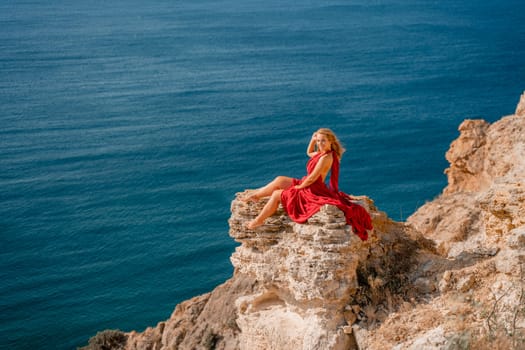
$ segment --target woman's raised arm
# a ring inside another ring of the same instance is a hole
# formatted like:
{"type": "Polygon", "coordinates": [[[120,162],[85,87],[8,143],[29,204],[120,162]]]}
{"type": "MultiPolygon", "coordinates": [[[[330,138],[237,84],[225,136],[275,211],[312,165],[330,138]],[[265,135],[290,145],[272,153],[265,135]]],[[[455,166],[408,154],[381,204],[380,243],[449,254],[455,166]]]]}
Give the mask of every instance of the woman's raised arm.
{"type": "Polygon", "coordinates": [[[310,158],[317,154],[316,147],[316,133],[313,133],[312,137],[307,148],[307,154],[310,158]]]}

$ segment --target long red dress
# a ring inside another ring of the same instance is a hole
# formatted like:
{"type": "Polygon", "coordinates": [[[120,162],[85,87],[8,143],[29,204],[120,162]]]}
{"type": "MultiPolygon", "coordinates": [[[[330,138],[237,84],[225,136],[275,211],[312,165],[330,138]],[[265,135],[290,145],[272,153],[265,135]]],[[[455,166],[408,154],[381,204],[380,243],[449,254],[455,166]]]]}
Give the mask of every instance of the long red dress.
{"type": "MultiPolygon", "coordinates": [[[[321,176],[311,185],[302,189],[295,189],[294,186],[299,184],[305,180],[306,176],[301,179],[294,179],[291,187],[283,191],[281,195],[281,202],[284,209],[292,220],[299,223],[304,223],[313,215],[319,211],[322,206],[328,204],[336,206],[344,212],[347,224],[352,226],[354,233],[358,235],[362,240],[367,240],[368,236],[367,231],[373,228],[370,216],[365,208],[351,201],[348,195],[338,190],[339,166],[339,160],[334,151],[329,151],[333,153],[333,160],[330,177],[330,188],[325,184],[321,176]]],[[[307,164],[307,174],[310,174],[314,169],[320,158],[329,152],[319,153],[310,159],[307,164]]]]}

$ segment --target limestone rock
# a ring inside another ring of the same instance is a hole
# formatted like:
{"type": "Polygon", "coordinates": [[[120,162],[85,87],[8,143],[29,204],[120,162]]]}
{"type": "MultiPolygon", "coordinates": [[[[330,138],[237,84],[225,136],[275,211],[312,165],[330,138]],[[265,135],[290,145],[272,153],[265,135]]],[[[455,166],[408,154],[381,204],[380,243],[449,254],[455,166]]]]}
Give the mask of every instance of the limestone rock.
{"type": "Polygon", "coordinates": [[[325,205],[304,224],[293,223],[281,209],[261,227],[250,231],[244,225],[255,217],[265,203],[265,198],[255,203],[246,203],[238,199],[240,193],[231,203],[230,236],[240,244],[230,258],[235,271],[231,279],[211,292],[179,304],[169,319],[141,333],[128,332],[126,350],[175,349],[313,349],[357,349],[356,340],[368,331],[352,332],[355,322],[370,324],[386,319],[388,311],[383,306],[370,304],[366,294],[374,294],[377,302],[384,301],[388,290],[404,290],[405,272],[412,269],[420,250],[431,244],[420,235],[403,224],[394,222],[376,208],[372,200],[363,196],[355,199],[371,213],[375,229],[367,242],[361,241],[346,224],[344,214],[334,206],[325,205]]]}
{"type": "Polygon", "coordinates": [[[406,222],[422,233],[436,242],[441,253],[454,257],[466,251],[472,252],[494,248],[506,248],[505,237],[510,231],[525,224],[525,129],[525,118],[514,115],[505,117],[492,124],[481,121],[466,121],[461,124],[459,138],[452,143],[447,155],[450,165],[446,171],[449,182],[441,196],[419,208],[406,222]]]}
{"type": "Polygon", "coordinates": [[[440,196],[417,210],[406,222],[437,243],[439,254],[447,258],[449,266],[434,259],[434,272],[442,275],[438,282],[440,295],[432,300],[431,304],[443,315],[461,317],[464,325],[468,319],[471,325],[465,330],[464,326],[456,322],[443,323],[449,346],[462,348],[458,342],[473,349],[489,343],[508,349],[522,349],[525,344],[525,334],[520,325],[525,322],[525,251],[524,247],[525,211],[525,121],[523,113],[524,94],[514,115],[505,117],[492,124],[481,121],[465,121],[460,127],[460,136],[452,144],[447,156],[451,166],[446,171],[449,183],[440,196]],[[467,333],[478,335],[466,337],[467,333]]]}
{"type": "Polygon", "coordinates": [[[489,181],[484,165],[485,161],[486,145],[487,139],[486,134],[489,127],[489,124],[483,120],[465,120],[459,127],[460,137],[452,143],[450,148],[446,154],[446,159],[450,162],[451,166],[446,171],[449,183],[444,192],[450,194],[460,191],[476,191],[485,186],[489,181]]]}
{"type": "Polygon", "coordinates": [[[439,327],[429,330],[413,341],[409,341],[408,343],[402,343],[395,346],[392,350],[435,350],[439,349],[445,350],[450,349],[449,342],[445,336],[445,331],[441,325],[439,327]]]}
{"type": "MultiPolygon", "coordinates": [[[[357,293],[359,286],[357,273],[361,262],[371,255],[369,242],[362,242],[346,224],[344,215],[337,207],[326,205],[305,224],[295,224],[280,210],[264,225],[256,230],[249,230],[244,226],[256,216],[265,203],[265,198],[255,203],[246,203],[238,199],[239,195],[231,203],[230,236],[240,244],[230,258],[234,268],[234,276],[224,284],[209,293],[179,304],[170,319],[142,333],[128,332],[127,350],[162,349],[348,349],[356,347],[354,337],[347,334],[350,326],[358,319],[349,304],[357,293]]],[[[384,235],[384,229],[397,225],[383,213],[378,211],[371,200],[365,197],[358,197],[359,202],[369,210],[378,228],[376,233],[384,235]]],[[[378,240],[371,236],[370,241],[378,240]]]]}
{"type": "Polygon", "coordinates": [[[522,175],[525,170],[525,119],[514,115],[503,118],[491,125],[482,120],[466,120],[459,127],[460,135],[458,139],[454,141],[446,155],[446,159],[450,162],[450,166],[445,172],[448,178],[448,185],[444,190],[444,194],[448,195],[459,192],[479,192],[485,190],[496,181],[504,176],[515,177],[523,179],[522,175]]]}
{"type": "Polygon", "coordinates": [[[515,115],[520,116],[525,116],[525,91],[521,96],[515,112],[515,115]]]}
{"type": "MultiPolygon", "coordinates": [[[[244,228],[246,222],[253,219],[255,213],[252,214],[251,206],[235,199],[232,205],[232,216],[230,220],[230,235],[241,244],[232,256],[231,261],[237,272],[249,275],[267,284],[268,289],[279,291],[281,297],[300,304],[321,305],[325,307],[341,307],[357,287],[356,270],[360,258],[364,259],[367,253],[366,248],[355,235],[350,232],[350,227],[346,225],[344,215],[338,208],[326,205],[304,225],[294,223],[283,215],[277,214],[278,219],[266,225],[272,229],[279,227],[276,233],[268,232],[268,228],[264,227],[256,231],[251,231],[244,228]]],[[[262,206],[265,202],[261,200],[258,206],[262,206]]]]}
{"type": "MultiPolygon", "coordinates": [[[[363,196],[358,200],[372,215],[374,230],[367,242],[360,241],[345,224],[344,215],[336,207],[325,206],[305,224],[295,224],[280,210],[257,230],[247,230],[244,225],[258,214],[265,202],[245,203],[235,198],[231,204],[230,236],[240,244],[231,257],[235,275],[211,292],[179,304],[169,319],[140,333],[106,333],[118,335],[119,350],[125,341],[127,350],[207,349],[254,350],[415,349],[524,349],[525,345],[525,143],[524,93],[514,115],[505,117],[492,124],[479,120],[467,120],[459,126],[460,136],[452,144],[446,156],[451,165],[447,170],[448,184],[439,197],[418,209],[405,223],[395,222],[376,208],[372,200],[363,196]]],[[[84,349],[95,350],[97,342],[93,341],[84,349]]]]}
{"type": "Polygon", "coordinates": [[[245,229],[244,225],[256,215],[264,204],[263,200],[253,205],[235,199],[232,204],[232,216],[230,220],[230,235],[241,244],[231,257],[236,273],[249,275],[262,283],[263,290],[258,294],[246,296],[237,300],[238,314],[238,322],[240,330],[239,340],[242,349],[346,349],[349,340],[341,328],[344,324],[343,310],[350,297],[357,289],[356,269],[360,258],[366,257],[366,247],[350,230],[341,211],[334,206],[325,206],[304,225],[294,223],[279,211],[270,223],[255,231],[245,229]]]}

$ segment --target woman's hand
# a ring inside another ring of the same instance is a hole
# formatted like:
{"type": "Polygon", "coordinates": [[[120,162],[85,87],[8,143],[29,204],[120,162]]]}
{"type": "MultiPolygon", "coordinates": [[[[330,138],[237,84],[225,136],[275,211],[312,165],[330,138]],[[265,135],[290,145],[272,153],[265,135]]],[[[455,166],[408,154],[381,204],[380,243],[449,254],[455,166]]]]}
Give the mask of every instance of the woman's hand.
{"type": "Polygon", "coordinates": [[[316,151],[317,135],[317,131],[312,134],[312,136],[307,148],[307,154],[309,157],[313,157],[317,152],[316,151]]]}

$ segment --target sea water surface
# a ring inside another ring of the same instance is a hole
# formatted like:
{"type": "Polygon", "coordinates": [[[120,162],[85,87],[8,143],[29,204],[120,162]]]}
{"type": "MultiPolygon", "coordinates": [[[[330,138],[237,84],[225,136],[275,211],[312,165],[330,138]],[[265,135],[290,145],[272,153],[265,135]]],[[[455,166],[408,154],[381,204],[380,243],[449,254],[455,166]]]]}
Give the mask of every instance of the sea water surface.
{"type": "Polygon", "coordinates": [[[26,1],[2,0],[0,4],[0,283],[0,349],[72,349],[86,344],[90,336],[103,329],[141,330],[168,318],[177,303],[213,289],[232,275],[229,257],[236,245],[228,235],[229,205],[236,192],[262,185],[277,175],[302,177],[306,160],[305,149],[313,131],[320,127],[332,127],[348,150],[342,160],[340,186],[346,193],[368,195],[395,220],[403,220],[426,201],[434,199],[446,184],[444,153],[458,133],[456,128],[464,118],[483,118],[491,122],[513,112],[525,85],[525,2],[516,0],[498,1],[348,0],[304,1],[204,0],[26,1]]]}

